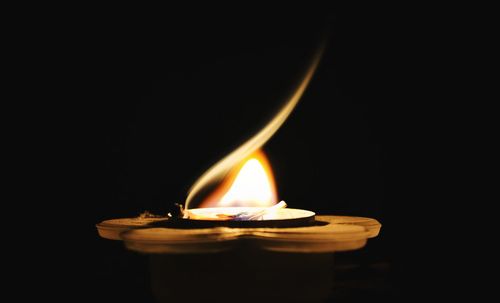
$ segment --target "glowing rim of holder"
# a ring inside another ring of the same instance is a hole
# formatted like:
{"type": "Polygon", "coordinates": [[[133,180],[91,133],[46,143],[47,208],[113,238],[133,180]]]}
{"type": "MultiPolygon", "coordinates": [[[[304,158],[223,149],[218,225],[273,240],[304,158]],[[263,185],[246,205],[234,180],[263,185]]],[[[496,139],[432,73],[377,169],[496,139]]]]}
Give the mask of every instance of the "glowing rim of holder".
{"type": "MultiPolygon", "coordinates": [[[[218,222],[216,221],[226,222],[230,221],[234,222],[236,220],[227,220],[208,219],[203,219],[190,218],[189,214],[191,213],[195,215],[211,215],[220,214],[235,215],[239,213],[248,211],[255,212],[262,209],[265,209],[265,207],[214,207],[212,208],[197,208],[186,210],[187,216],[184,220],[203,221],[211,221],[218,222]]],[[[237,222],[252,222],[273,221],[290,220],[299,219],[303,219],[315,217],[316,213],[308,210],[289,208],[284,208],[282,209],[278,209],[272,212],[277,217],[267,219],[265,218],[266,214],[262,220],[242,220],[237,222]]]]}

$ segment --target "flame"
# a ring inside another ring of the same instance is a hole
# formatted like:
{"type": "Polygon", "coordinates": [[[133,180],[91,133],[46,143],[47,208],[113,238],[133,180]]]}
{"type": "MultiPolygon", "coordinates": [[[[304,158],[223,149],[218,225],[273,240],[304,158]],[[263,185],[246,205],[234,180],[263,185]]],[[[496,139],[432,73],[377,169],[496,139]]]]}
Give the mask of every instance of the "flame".
{"type": "Polygon", "coordinates": [[[274,178],[270,164],[264,153],[260,150],[258,150],[232,169],[221,185],[201,203],[200,207],[236,207],[240,206],[255,207],[264,207],[271,206],[277,203],[277,192],[274,178]]]}
{"type": "Polygon", "coordinates": [[[268,162],[259,150],[277,131],[282,125],[296,106],[307,87],[319,63],[324,47],[320,47],[300,83],[291,96],[279,111],[260,131],[231,153],[208,169],[194,184],[190,189],[185,204],[185,210],[189,209],[191,201],[212,183],[222,181],[222,185],[217,188],[215,192],[202,202],[201,207],[220,206],[218,202],[224,205],[230,205],[234,203],[240,206],[251,206],[246,204],[249,200],[254,201],[250,204],[260,203],[275,204],[277,200],[275,196],[264,193],[267,191],[275,193],[277,191],[268,189],[274,187],[274,182],[268,162]],[[253,193],[247,197],[243,197],[243,192],[250,193],[253,186],[258,186],[259,192],[253,193]],[[261,200],[266,195],[272,196],[272,198],[261,200]],[[228,183],[233,184],[232,188],[228,188],[228,183]],[[244,181],[251,181],[250,184],[244,184],[244,181]],[[263,186],[265,182],[272,185],[263,186]],[[239,173],[235,175],[235,167],[239,173]],[[257,160],[258,164],[252,160],[257,160]],[[262,178],[265,174],[266,178],[262,178]],[[224,191],[224,195],[220,194],[224,191]]]}

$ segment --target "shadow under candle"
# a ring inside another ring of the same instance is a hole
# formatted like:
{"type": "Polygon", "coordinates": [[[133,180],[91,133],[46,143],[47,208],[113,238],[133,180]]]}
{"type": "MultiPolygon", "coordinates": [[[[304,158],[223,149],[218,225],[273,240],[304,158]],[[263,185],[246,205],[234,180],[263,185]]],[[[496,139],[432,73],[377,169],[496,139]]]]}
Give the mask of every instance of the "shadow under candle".
{"type": "Polygon", "coordinates": [[[256,249],[242,244],[239,248],[229,252],[212,254],[166,254],[150,255],[150,266],[152,290],[157,302],[290,302],[323,302],[328,299],[333,286],[333,254],[305,254],[269,252],[256,249]]]}

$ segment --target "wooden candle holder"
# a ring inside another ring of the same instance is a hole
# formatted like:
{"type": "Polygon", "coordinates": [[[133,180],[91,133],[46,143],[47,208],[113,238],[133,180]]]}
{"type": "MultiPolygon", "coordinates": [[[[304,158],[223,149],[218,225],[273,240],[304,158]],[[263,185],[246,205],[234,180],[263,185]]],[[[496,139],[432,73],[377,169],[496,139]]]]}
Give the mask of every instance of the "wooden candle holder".
{"type": "Polygon", "coordinates": [[[123,240],[128,249],[141,253],[156,254],[216,253],[233,249],[244,244],[268,251],[294,253],[326,253],[359,249],[366,245],[368,239],[375,237],[379,234],[381,225],[376,219],[361,217],[316,215],[314,221],[307,226],[295,227],[254,227],[244,228],[220,226],[216,227],[194,228],[181,224],[175,224],[175,220],[164,218],[129,218],[106,220],[96,225],[100,236],[107,239],[118,240],[123,240]]]}

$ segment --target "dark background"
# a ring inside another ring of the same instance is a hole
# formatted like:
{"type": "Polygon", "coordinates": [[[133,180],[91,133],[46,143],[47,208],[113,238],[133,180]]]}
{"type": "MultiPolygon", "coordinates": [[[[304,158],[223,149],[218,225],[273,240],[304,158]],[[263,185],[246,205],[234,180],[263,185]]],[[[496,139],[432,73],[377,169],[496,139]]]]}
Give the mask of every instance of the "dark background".
{"type": "Polygon", "coordinates": [[[413,31],[403,26],[404,12],[396,15],[382,7],[339,8],[323,7],[308,9],[297,7],[288,12],[236,9],[230,13],[179,12],[172,10],[159,17],[115,13],[89,17],[58,36],[61,57],[60,94],[67,101],[60,109],[68,125],[75,126],[63,133],[61,153],[71,174],[67,181],[71,189],[65,198],[73,202],[62,208],[62,214],[72,213],[71,221],[78,234],[68,253],[62,253],[61,262],[72,264],[66,277],[76,289],[73,293],[93,301],[149,302],[151,298],[146,258],[126,251],[120,243],[99,239],[94,225],[105,219],[136,216],[145,210],[164,214],[174,202],[183,202],[190,186],[202,172],[257,131],[280,107],[294,88],[321,41],[327,40],[326,50],[315,75],[296,109],[285,124],[264,148],[271,161],[275,173],[279,195],[290,207],[310,209],[320,214],[348,215],[374,217],[383,224],[382,233],[361,251],[337,254],[335,276],[339,282],[331,299],[340,302],[359,302],[363,300],[398,300],[415,294],[404,290],[414,287],[411,271],[417,266],[408,236],[421,206],[415,204],[417,193],[405,188],[415,180],[416,150],[422,147],[410,140],[408,146],[407,120],[415,119],[417,88],[407,86],[416,76],[412,71],[417,63],[418,46],[407,42],[413,31]]]}

